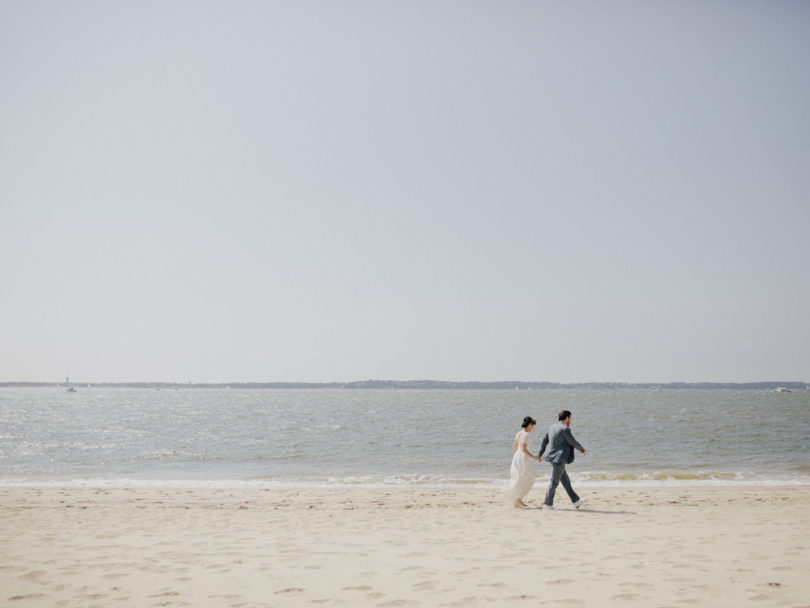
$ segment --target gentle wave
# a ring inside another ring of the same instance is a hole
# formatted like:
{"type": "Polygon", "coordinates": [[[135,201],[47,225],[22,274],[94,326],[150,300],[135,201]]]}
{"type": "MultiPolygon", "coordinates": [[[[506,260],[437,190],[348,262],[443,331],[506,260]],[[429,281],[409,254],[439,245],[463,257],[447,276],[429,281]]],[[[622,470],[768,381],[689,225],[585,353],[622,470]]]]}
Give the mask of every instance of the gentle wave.
{"type": "Polygon", "coordinates": [[[55,487],[78,488],[152,488],[175,489],[257,489],[322,488],[401,488],[417,487],[428,489],[457,488],[463,487],[474,488],[499,488],[504,484],[504,480],[456,480],[426,479],[418,480],[398,478],[360,479],[355,478],[343,479],[295,479],[289,478],[270,480],[219,479],[215,480],[193,479],[83,479],[61,480],[0,480],[0,487],[55,487]]]}
{"type": "Polygon", "coordinates": [[[628,471],[618,472],[590,472],[580,473],[578,476],[582,482],[629,481],[704,481],[717,480],[728,481],[737,479],[742,481],[746,475],[739,473],[716,471],[688,470],[663,470],[661,471],[654,471],[632,472],[628,471]]]}
{"type": "MultiPolygon", "coordinates": [[[[507,483],[507,479],[475,478],[463,479],[421,475],[393,475],[389,476],[353,476],[341,478],[297,478],[283,477],[240,479],[147,479],[129,478],[107,479],[0,479],[0,487],[69,487],[92,488],[153,488],[176,489],[257,489],[318,488],[366,488],[461,489],[465,488],[502,489],[507,483]]],[[[767,478],[748,473],[673,471],[652,472],[584,473],[570,475],[576,487],[628,487],[723,486],[810,486],[810,476],[804,475],[767,478]]],[[[548,479],[548,475],[536,475],[535,490],[544,487],[548,479]]]]}

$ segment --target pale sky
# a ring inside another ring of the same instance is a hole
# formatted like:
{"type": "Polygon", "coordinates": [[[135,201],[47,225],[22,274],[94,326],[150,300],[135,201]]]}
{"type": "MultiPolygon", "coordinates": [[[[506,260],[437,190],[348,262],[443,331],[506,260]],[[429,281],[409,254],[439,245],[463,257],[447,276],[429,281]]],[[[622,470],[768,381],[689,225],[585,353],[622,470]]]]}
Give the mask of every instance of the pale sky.
{"type": "Polygon", "coordinates": [[[810,381],[810,2],[624,2],[396,1],[116,2],[0,0],[0,381],[107,381],[248,382],[389,379],[671,382],[810,381]]]}

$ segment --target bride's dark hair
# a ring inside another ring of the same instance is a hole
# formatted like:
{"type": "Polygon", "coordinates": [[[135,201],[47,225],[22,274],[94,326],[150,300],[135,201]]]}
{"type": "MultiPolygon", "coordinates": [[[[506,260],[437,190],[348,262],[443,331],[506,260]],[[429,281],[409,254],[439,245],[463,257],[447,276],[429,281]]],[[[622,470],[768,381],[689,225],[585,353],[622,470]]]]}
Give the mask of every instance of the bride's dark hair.
{"type": "Polygon", "coordinates": [[[530,425],[536,425],[536,421],[532,417],[528,416],[526,417],[525,417],[522,424],[522,428],[526,428],[530,425]]]}

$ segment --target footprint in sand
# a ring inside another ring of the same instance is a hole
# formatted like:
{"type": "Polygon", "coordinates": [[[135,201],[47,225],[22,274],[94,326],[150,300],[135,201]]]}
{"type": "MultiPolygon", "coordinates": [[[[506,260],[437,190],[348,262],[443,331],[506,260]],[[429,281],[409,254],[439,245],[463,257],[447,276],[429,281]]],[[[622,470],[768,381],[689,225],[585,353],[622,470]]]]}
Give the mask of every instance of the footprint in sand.
{"type": "Polygon", "coordinates": [[[650,588],[655,586],[649,583],[639,582],[626,582],[618,584],[620,587],[639,588],[650,588]]]}
{"type": "Polygon", "coordinates": [[[39,582],[37,581],[48,573],[43,570],[37,570],[35,571],[31,571],[23,575],[19,576],[19,579],[26,580],[34,582],[39,582]]]}
{"type": "Polygon", "coordinates": [[[276,594],[297,593],[305,592],[303,588],[299,588],[295,587],[293,588],[288,588],[280,590],[273,592],[276,594]]]}
{"type": "Polygon", "coordinates": [[[163,591],[149,596],[147,597],[153,598],[174,597],[180,595],[179,592],[168,590],[167,591],[163,591]]]}

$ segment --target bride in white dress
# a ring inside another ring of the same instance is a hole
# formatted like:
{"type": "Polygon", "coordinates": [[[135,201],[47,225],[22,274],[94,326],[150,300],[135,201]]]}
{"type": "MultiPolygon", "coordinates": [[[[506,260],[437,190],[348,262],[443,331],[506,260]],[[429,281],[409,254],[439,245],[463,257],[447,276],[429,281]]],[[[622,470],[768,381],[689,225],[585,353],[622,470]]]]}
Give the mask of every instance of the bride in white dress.
{"type": "Polygon", "coordinates": [[[530,460],[541,460],[529,453],[530,438],[529,434],[534,429],[536,422],[532,417],[525,417],[522,426],[515,438],[513,446],[513,457],[510,472],[510,481],[504,492],[504,497],[508,500],[514,501],[515,508],[528,506],[522,500],[532,488],[535,480],[530,460]]]}

